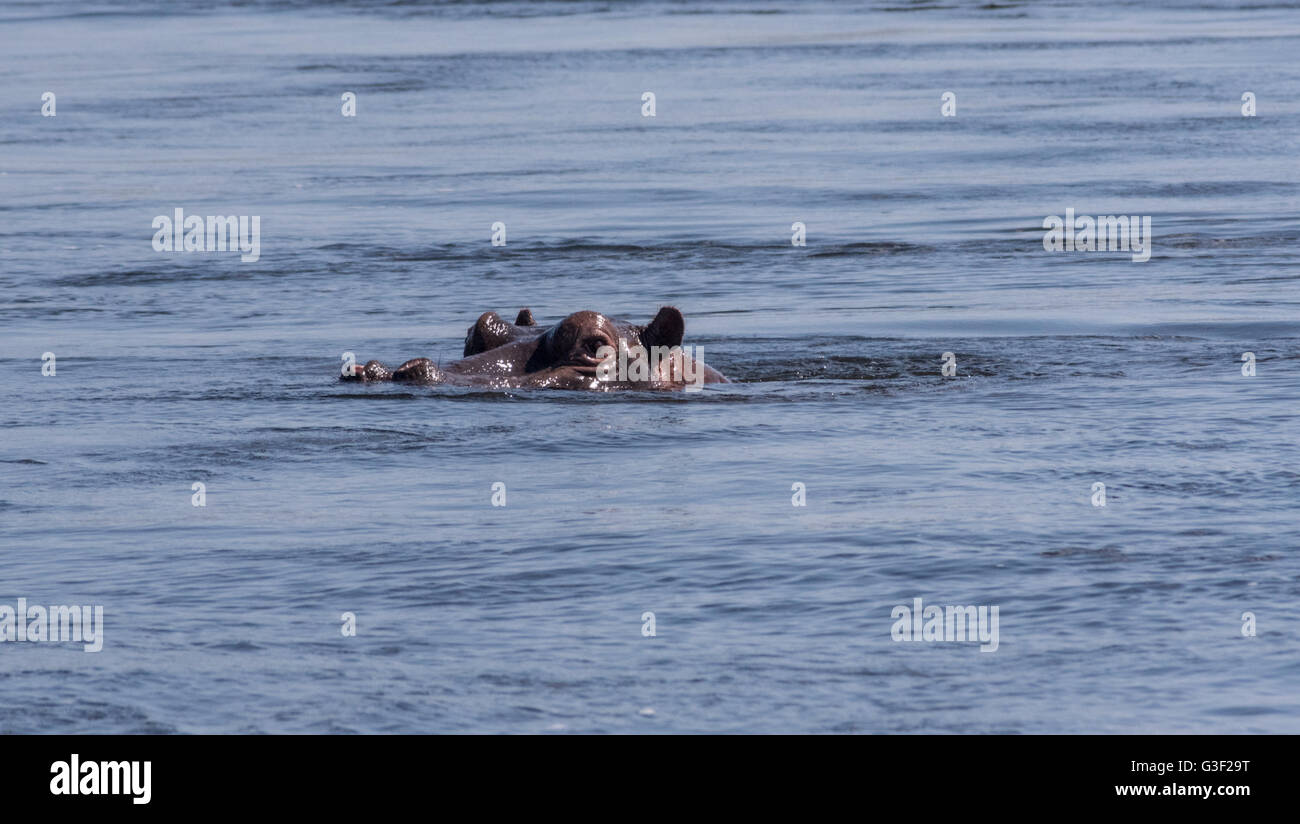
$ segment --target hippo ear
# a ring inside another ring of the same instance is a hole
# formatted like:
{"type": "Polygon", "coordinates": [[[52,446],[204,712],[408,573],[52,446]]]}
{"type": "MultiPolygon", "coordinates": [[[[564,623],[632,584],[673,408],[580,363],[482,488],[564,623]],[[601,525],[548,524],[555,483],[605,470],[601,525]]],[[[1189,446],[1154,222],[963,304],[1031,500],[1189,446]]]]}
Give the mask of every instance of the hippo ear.
{"type": "Polygon", "coordinates": [[[509,332],[507,323],[495,312],[486,312],[469,328],[466,338],[463,356],[468,357],[500,346],[509,341],[509,332]]]}
{"type": "Polygon", "coordinates": [[[536,322],[529,308],[522,308],[518,314],[515,321],[515,325],[520,326],[535,326],[536,322]]]}
{"type": "Polygon", "coordinates": [[[674,307],[669,306],[661,308],[650,324],[645,327],[640,336],[643,345],[647,347],[660,346],[671,347],[680,346],[683,338],[685,322],[682,313],[674,307]]]}

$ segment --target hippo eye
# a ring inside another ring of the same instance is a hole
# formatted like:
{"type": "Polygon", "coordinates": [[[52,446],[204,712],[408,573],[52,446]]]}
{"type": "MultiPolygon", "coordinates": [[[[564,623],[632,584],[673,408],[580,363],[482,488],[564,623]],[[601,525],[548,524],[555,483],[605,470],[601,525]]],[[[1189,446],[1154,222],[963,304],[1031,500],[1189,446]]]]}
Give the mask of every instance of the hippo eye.
{"type": "Polygon", "coordinates": [[[603,346],[607,345],[606,341],[603,337],[592,336],[584,339],[583,343],[583,347],[586,353],[595,356],[598,350],[603,346]]]}

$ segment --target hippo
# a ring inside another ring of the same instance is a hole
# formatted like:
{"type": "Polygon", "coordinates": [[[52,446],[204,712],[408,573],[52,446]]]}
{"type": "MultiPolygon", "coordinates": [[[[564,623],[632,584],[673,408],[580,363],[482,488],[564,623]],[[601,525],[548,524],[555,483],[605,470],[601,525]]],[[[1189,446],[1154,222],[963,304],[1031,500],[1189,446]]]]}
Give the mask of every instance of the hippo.
{"type": "Polygon", "coordinates": [[[538,326],[529,308],[521,310],[512,324],[494,312],[485,312],[467,332],[462,359],[441,366],[426,358],[414,358],[391,370],[375,359],[341,376],[341,380],[396,382],[506,388],[543,388],[600,390],[623,389],[697,389],[702,383],[728,383],[727,378],[680,348],[685,326],[683,314],[675,307],[663,306],[646,326],[633,325],[593,311],[577,311],[550,327],[538,326]]]}

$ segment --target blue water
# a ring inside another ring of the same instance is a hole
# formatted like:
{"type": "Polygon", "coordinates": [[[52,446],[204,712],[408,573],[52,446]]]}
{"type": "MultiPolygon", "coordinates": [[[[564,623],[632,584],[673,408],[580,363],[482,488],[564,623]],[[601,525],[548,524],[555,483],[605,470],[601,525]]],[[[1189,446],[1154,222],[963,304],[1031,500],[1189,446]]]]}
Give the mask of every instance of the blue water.
{"type": "Polygon", "coordinates": [[[1214,3],[564,3],[73,3],[0,6],[0,603],[103,604],[104,650],[85,654],[77,644],[0,643],[0,732],[1300,732],[1300,426],[1300,61],[1300,5],[1214,3]],[[735,382],[691,394],[510,391],[338,383],[339,358],[457,358],[465,329],[482,311],[530,307],[544,324],[585,308],[643,323],[667,303],[687,314],[687,341],[735,382]],[[261,216],[261,257],[154,252],[152,219],[185,212],[261,216]],[[1154,254],[1044,252],[1042,219],[1065,212],[1152,215],[1154,254]],[[892,641],[893,608],[920,596],[926,604],[999,606],[1000,644],[892,641]],[[357,94],[357,117],[340,115],[342,92],[357,94]],[[807,224],[807,247],[790,245],[792,222],[807,224]],[[57,116],[40,116],[43,92],[57,93],[57,116]],[[943,92],[957,94],[957,116],[940,116],[943,92]],[[1243,91],[1257,95],[1257,117],[1241,116],[1243,91]],[[488,242],[495,221],[508,225],[507,246],[488,242]],[[656,117],[641,116],[642,92],[656,93],[656,117]],[[1257,375],[1242,376],[1241,353],[1256,353],[1257,375]],[[341,634],[341,613],[356,613],[356,637],[341,634]],[[941,375],[941,353],[956,354],[957,375],[941,375]],[[57,375],[42,376],[42,353],[56,354],[57,375]],[[792,506],[792,484],[806,484],[806,507],[792,506]],[[193,483],[206,484],[206,507],[192,506],[193,483]],[[1243,637],[1243,612],[1256,615],[1257,636],[1243,637]]]}

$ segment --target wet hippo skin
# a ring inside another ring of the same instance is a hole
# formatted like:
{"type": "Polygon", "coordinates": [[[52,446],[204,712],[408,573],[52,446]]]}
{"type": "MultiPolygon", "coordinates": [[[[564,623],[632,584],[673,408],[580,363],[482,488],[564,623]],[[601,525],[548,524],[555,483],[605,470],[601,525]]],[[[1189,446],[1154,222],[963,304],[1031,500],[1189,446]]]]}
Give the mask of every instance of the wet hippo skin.
{"type": "Polygon", "coordinates": [[[679,349],[667,355],[668,349],[681,346],[685,327],[684,315],[674,307],[663,307],[646,326],[629,324],[592,311],[575,312],[549,328],[539,326],[528,309],[522,310],[511,324],[494,312],[484,313],[467,332],[463,359],[439,366],[427,358],[414,358],[391,370],[375,359],[342,380],[379,381],[515,388],[547,388],[601,390],[622,389],[680,389],[705,383],[727,383],[725,376],[679,349]],[[608,365],[620,359],[609,357],[623,346],[635,356],[638,346],[666,357],[646,362],[648,368],[639,373],[632,369],[602,379],[598,367],[604,358],[608,365]]]}

